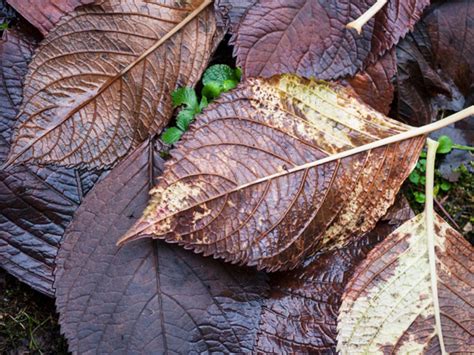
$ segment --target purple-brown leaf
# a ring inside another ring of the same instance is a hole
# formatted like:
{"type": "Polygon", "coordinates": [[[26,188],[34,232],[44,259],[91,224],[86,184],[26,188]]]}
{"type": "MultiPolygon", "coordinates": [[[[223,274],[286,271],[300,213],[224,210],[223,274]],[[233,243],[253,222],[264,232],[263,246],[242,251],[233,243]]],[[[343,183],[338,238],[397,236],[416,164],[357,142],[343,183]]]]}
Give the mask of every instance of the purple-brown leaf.
{"type": "Polygon", "coordinates": [[[259,1],[249,9],[237,31],[234,42],[238,65],[242,67],[247,77],[261,76],[266,77],[284,73],[295,73],[304,77],[316,77],[322,79],[335,79],[355,73],[372,63],[398,42],[414,25],[419,18],[424,7],[429,4],[429,0],[392,0],[364,26],[361,35],[345,27],[350,22],[356,19],[374,3],[369,0],[345,1],[335,0],[322,2],[317,0],[298,0],[294,1],[271,0],[267,1],[259,1]]]}

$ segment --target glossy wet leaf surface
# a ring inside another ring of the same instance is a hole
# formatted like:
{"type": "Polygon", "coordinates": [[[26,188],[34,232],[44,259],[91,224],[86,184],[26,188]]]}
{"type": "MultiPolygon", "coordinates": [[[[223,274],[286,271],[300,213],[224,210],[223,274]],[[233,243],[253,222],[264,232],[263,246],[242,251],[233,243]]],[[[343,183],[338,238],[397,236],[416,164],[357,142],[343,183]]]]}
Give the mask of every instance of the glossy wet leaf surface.
{"type": "Polygon", "coordinates": [[[339,1],[298,0],[294,1],[271,0],[269,1],[259,1],[248,10],[239,27],[235,39],[237,64],[242,67],[247,77],[261,76],[265,77],[285,73],[294,73],[304,77],[316,77],[320,79],[335,79],[348,75],[352,75],[375,61],[389,49],[412,28],[421,15],[423,9],[430,3],[426,0],[392,0],[364,27],[361,36],[353,30],[348,29],[344,26],[362,15],[374,2],[363,0],[351,1],[347,0],[339,1]]]}
{"type": "Polygon", "coordinates": [[[351,238],[370,230],[393,202],[397,191],[415,163],[424,140],[420,137],[318,166],[291,173],[252,185],[255,180],[406,130],[410,128],[386,117],[360,102],[342,87],[322,82],[310,81],[293,76],[283,76],[269,81],[251,80],[220,99],[200,116],[171,153],[173,157],[166,165],[165,173],[151,193],[151,201],[141,220],[133,227],[124,240],[137,239],[150,236],[182,245],[187,249],[233,262],[273,270],[293,268],[314,252],[336,248],[347,244],[351,238]]]}
{"type": "Polygon", "coordinates": [[[474,327],[472,320],[474,297],[472,293],[474,281],[473,247],[457,232],[438,216],[435,217],[435,243],[437,289],[439,302],[439,310],[434,306],[430,277],[430,269],[428,253],[428,238],[425,225],[425,214],[422,213],[404,224],[389,236],[370,253],[367,258],[356,270],[346,287],[339,316],[338,333],[338,350],[344,353],[361,352],[419,353],[432,354],[441,354],[439,338],[440,334],[436,331],[434,317],[436,311],[440,313],[442,334],[446,353],[471,353],[474,349],[472,338],[474,327]]]}
{"type": "Polygon", "coordinates": [[[24,90],[24,100],[20,110],[9,162],[13,164],[26,161],[93,168],[111,166],[152,134],[161,131],[171,117],[172,109],[170,93],[179,86],[193,86],[198,80],[206,66],[211,53],[216,29],[215,19],[211,8],[207,8],[181,30],[155,49],[160,40],[202,3],[196,0],[186,3],[165,1],[151,2],[140,0],[125,2],[117,0],[105,0],[93,6],[82,7],[63,18],[46,37],[31,63],[24,90]]]}
{"type": "MultiPolygon", "coordinates": [[[[83,198],[100,176],[99,172],[91,172],[55,167],[41,167],[19,165],[7,170],[0,170],[0,263],[3,268],[24,282],[43,293],[53,296],[52,288],[54,261],[62,235],[74,212],[83,198]]],[[[35,38],[17,30],[7,30],[0,45],[0,75],[5,85],[0,87],[0,102],[2,109],[0,120],[0,163],[6,159],[15,116],[22,98],[22,80],[36,43],[35,38]]]]}

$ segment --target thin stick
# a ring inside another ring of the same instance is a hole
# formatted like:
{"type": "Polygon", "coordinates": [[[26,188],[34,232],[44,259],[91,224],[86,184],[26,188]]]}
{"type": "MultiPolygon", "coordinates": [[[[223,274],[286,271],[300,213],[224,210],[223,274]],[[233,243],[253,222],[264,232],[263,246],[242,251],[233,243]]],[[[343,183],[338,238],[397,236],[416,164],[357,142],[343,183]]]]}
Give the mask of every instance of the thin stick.
{"type": "MultiPolygon", "coordinates": [[[[217,199],[226,195],[246,188],[267,181],[296,172],[315,167],[326,163],[344,158],[352,155],[411,138],[421,135],[424,135],[449,125],[472,115],[474,115],[474,105],[455,114],[449,116],[439,121],[420,127],[411,129],[411,130],[354,148],[349,150],[334,154],[325,158],[288,169],[281,172],[266,176],[261,178],[236,187],[234,189],[221,193],[202,202],[202,203],[217,199]]],[[[127,233],[117,242],[118,246],[122,244],[143,232],[148,226],[144,226],[139,230],[134,230],[132,234],[127,233]]]]}
{"type": "Polygon", "coordinates": [[[442,202],[437,200],[435,197],[434,202],[438,208],[442,211],[446,218],[448,218],[455,227],[460,231],[461,229],[460,227],[453,218],[447,211],[442,204],[442,202]]]}
{"type": "Polygon", "coordinates": [[[428,244],[428,252],[430,272],[431,285],[435,322],[436,333],[437,333],[442,355],[446,354],[446,353],[442,331],[440,315],[440,310],[438,294],[436,263],[435,244],[434,217],[434,210],[433,205],[434,197],[433,193],[435,165],[436,153],[439,143],[428,138],[427,143],[428,148],[427,152],[426,175],[425,194],[426,198],[425,207],[425,213],[426,233],[428,244]]]}
{"type": "Polygon", "coordinates": [[[361,34],[362,28],[372,17],[376,15],[377,12],[381,10],[382,7],[386,4],[388,0],[377,0],[375,4],[370,7],[367,11],[358,18],[355,20],[351,22],[346,25],[346,28],[350,28],[354,29],[359,33],[357,34],[361,34]]]}
{"type": "Polygon", "coordinates": [[[53,131],[80,110],[91,102],[101,94],[115,82],[139,63],[184,27],[196,17],[208,6],[214,1],[212,0],[204,0],[201,5],[191,12],[191,13],[144,52],[136,59],[114,76],[104,82],[96,93],[92,95],[79,105],[73,108],[68,112],[64,114],[63,118],[49,128],[40,136],[35,139],[30,143],[29,143],[18,153],[12,155],[9,158],[0,169],[5,170],[10,166],[21,156],[25,153],[35,144],[46,135],[53,131]]]}

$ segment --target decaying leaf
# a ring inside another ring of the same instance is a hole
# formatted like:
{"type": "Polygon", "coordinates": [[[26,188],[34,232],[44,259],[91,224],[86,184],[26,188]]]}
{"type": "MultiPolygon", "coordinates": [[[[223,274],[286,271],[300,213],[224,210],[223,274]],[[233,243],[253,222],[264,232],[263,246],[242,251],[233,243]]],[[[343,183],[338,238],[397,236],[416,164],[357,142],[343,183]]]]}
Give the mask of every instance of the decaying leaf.
{"type": "Polygon", "coordinates": [[[384,55],[380,60],[368,66],[364,71],[357,74],[353,77],[342,81],[342,83],[351,86],[363,101],[376,110],[384,114],[388,114],[390,110],[390,106],[394,97],[394,87],[392,80],[395,76],[397,71],[395,50],[391,50],[384,55]]]}
{"type": "Polygon", "coordinates": [[[62,17],[72,11],[79,6],[92,3],[97,0],[35,0],[31,1],[23,0],[6,0],[13,7],[27,20],[45,35],[49,32],[60,19],[62,17]]]}
{"type": "Polygon", "coordinates": [[[269,285],[266,275],[244,268],[240,268],[196,255],[179,247],[148,239],[121,248],[116,246],[116,241],[138,218],[146,204],[149,186],[153,185],[152,176],[160,174],[162,163],[158,153],[147,143],[121,163],[87,196],[66,233],[59,255],[55,286],[62,330],[68,338],[71,352],[83,353],[88,351],[136,353],[151,352],[206,352],[243,353],[269,351],[277,346],[292,352],[304,349],[335,349],[337,312],[344,285],[355,266],[374,244],[408,218],[407,209],[398,205],[367,235],[344,248],[318,258],[307,266],[288,274],[272,275],[269,285]],[[307,348],[298,342],[304,337],[307,348]],[[288,313],[296,316],[288,319],[288,313]]]}
{"type": "Polygon", "coordinates": [[[364,27],[361,36],[353,30],[348,29],[344,26],[359,17],[374,3],[370,0],[345,1],[335,0],[322,2],[318,0],[301,0],[293,1],[270,0],[259,1],[249,9],[238,29],[235,39],[237,62],[244,70],[244,74],[248,77],[262,76],[267,77],[284,73],[295,73],[304,77],[316,77],[322,79],[335,79],[349,75],[354,75],[357,71],[374,62],[389,49],[414,26],[425,6],[429,4],[429,0],[392,0],[364,27]]]}
{"type": "MultiPolygon", "coordinates": [[[[28,167],[20,165],[6,171],[0,170],[0,266],[13,275],[42,293],[52,296],[54,259],[57,253],[60,239],[75,210],[83,197],[99,177],[98,172],[82,172],[71,169],[47,167],[41,168],[32,166],[28,167]]],[[[22,80],[35,45],[35,39],[15,30],[4,31],[4,37],[0,44],[0,76],[3,83],[0,87],[0,103],[2,110],[0,117],[0,162],[4,161],[8,152],[12,126],[22,98],[22,80]]]]}
{"type": "Polygon", "coordinates": [[[441,353],[438,335],[442,333],[446,353],[474,353],[474,344],[473,340],[474,324],[472,320],[474,315],[474,251],[471,245],[457,232],[437,215],[435,219],[435,234],[437,289],[439,308],[434,305],[434,295],[430,279],[431,274],[428,251],[428,240],[425,224],[425,214],[422,213],[403,225],[389,236],[370,253],[365,261],[359,265],[352,278],[346,287],[339,316],[338,332],[338,347],[342,354],[365,353],[420,353],[437,354],[441,353]],[[435,316],[437,312],[441,315],[441,331],[436,329],[435,316]]]}
{"type": "Polygon", "coordinates": [[[206,66],[212,49],[216,26],[212,8],[203,8],[201,0],[181,2],[161,0],[154,2],[143,0],[128,2],[116,0],[103,0],[94,5],[81,7],[64,18],[46,37],[31,63],[24,90],[24,100],[18,116],[18,123],[11,150],[8,164],[26,161],[57,164],[69,166],[102,167],[110,166],[154,132],[160,131],[170,119],[172,108],[170,93],[178,86],[193,86],[206,66]],[[204,9],[197,16],[170,38],[165,37],[196,9],[204,9]]]}
{"type": "Polygon", "coordinates": [[[176,246],[170,246],[160,241],[144,240],[124,248],[117,247],[116,242],[138,218],[146,205],[149,190],[155,177],[162,170],[162,162],[152,144],[146,143],[129,156],[95,187],[78,210],[66,234],[59,253],[55,287],[62,331],[69,340],[69,349],[74,353],[85,353],[89,352],[137,354],[150,353],[247,353],[251,351],[255,340],[261,308],[261,298],[266,294],[268,285],[264,274],[224,264],[212,259],[201,257],[176,246]]]}
{"type": "Polygon", "coordinates": [[[172,153],[173,159],[167,163],[167,168],[158,185],[151,192],[151,201],[142,218],[120,242],[151,236],[182,245],[189,249],[233,262],[274,270],[293,268],[314,252],[343,246],[353,238],[370,230],[393,202],[398,189],[413,167],[425,138],[419,137],[293,173],[287,170],[406,130],[409,128],[380,114],[350,95],[346,89],[336,85],[286,75],[268,80],[252,79],[224,96],[202,114],[172,153]],[[276,173],[283,173],[278,177],[256,183],[260,179],[276,173]]]}
{"type": "Polygon", "coordinates": [[[365,257],[372,247],[413,215],[405,199],[399,199],[395,205],[391,207],[388,214],[381,219],[373,230],[358,240],[352,242],[344,248],[316,256],[308,265],[290,272],[280,273],[270,275],[271,292],[269,297],[265,300],[262,311],[255,352],[266,353],[310,354],[319,353],[335,353],[337,332],[337,317],[345,285],[352,274],[356,265],[365,257]]]}
{"type": "Polygon", "coordinates": [[[412,33],[397,46],[398,74],[398,103],[397,118],[412,125],[422,125],[430,122],[435,119],[439,110],[450,110],[457,111],[474,104],[474,93],[472,85],[474,81],[474,41],[470,40],[474,37],[474,2],[467,0],[434,3],[425,14],[412,33]]]}

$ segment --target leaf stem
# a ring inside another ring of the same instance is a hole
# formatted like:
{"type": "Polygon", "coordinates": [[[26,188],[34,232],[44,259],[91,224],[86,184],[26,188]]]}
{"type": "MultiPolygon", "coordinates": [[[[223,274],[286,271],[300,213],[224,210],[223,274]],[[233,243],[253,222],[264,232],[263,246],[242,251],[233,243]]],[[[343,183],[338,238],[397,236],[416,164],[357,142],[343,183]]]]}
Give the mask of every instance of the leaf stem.
{"type": "Polygon", "coordinates": [[[377,14],[387,2],[389,0],[377,0],[367,11],[358,18],[355,20],[351,22],[346,25],[346,28],[351,28],[356,30],[358,34],[361,34],[362,28],[369,20],[377,14]]]}
{"type": "Polygon", "coordinates": [[[470,146],[463,145],[453,144],[453,148],[455,149],[469,151],[474,151],[474,147],[470,146]]]}
{"type": "Polygon", "coordinates": [[[425,204],[425,216],[426,232],[428,244],[428,252],[430,271],[431,286],[435,321],[435,326],[442,354],[446,354],[446,353],[442,331],[440,315],[440,310],[438,294],[436,263],[435,244],[435,240],[434,219],[435,217],[433,205],[434,199],[434,195],[433,191],[434,183],[436,153],[439,143],[429,138],[428,137],[427,142],[428,147],[427,152],[426,179],[425,190],[426,199],[425,204]]]}

